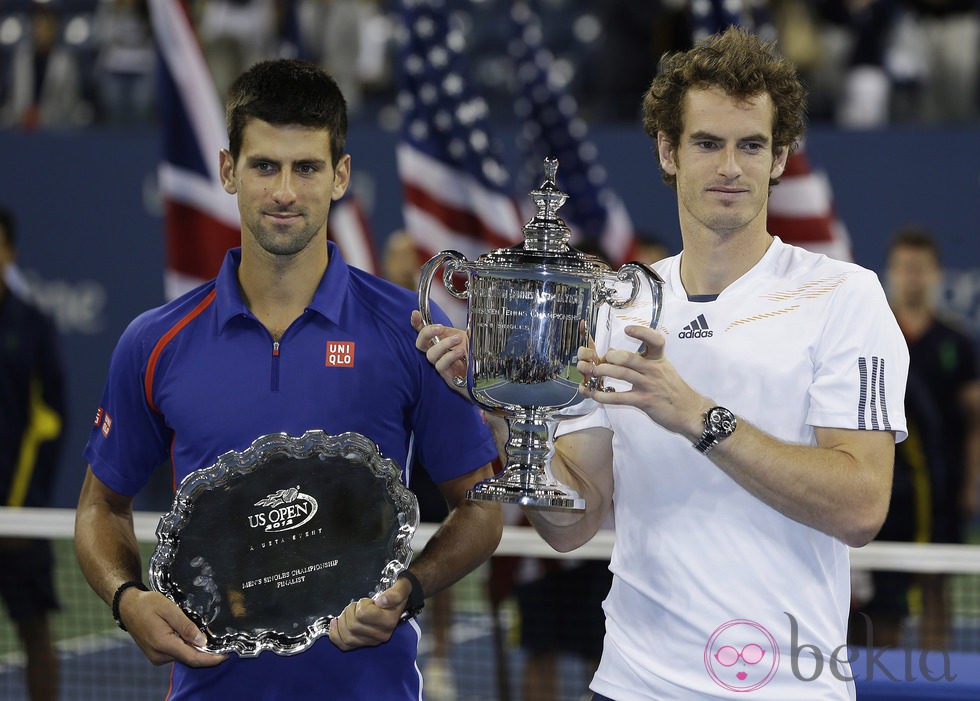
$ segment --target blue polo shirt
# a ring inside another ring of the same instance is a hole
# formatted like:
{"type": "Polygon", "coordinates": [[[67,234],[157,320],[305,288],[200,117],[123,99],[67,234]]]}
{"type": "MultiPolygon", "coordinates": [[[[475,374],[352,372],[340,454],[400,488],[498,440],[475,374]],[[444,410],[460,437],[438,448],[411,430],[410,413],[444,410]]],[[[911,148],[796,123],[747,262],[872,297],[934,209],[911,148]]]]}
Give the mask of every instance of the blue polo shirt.
{"type": "MultiPolygon", "coordinates": [[[[177,484],[191,471],[211,465],[224,452],[245,450],[258,436],[280,432],[298,436],[314,428],[333,435],[353,430],[375,441],[384,455],[406,467],[414,433],[414,452],[436,482],[459,477],[491,461],[497,455],[494,441],[475,408],[449,389],[416,347],[409,318],[418,301],[415,294],[347,265],[334,245],[330,244],[328,267],[308,308],[283,334],[278,344],[245,305],[237,280],[241,250],[230,250],[216,279],[163,306],[141,314],[126,328],[112,356],[106,386],[84,454],[98,479],[122,494],[135,495],[168,457],[172,460],[177,484]]],[[[414,622],[400,626],[388,644],[344,653],[323,637],[302,654],[283,657],[267,651],[252,659],[233,656],[216,668],[197,671],[175,664],[171,699],[282,699],[286,698],[419,699],[420,683],[415,661],[420,631],[414,622]]]]}

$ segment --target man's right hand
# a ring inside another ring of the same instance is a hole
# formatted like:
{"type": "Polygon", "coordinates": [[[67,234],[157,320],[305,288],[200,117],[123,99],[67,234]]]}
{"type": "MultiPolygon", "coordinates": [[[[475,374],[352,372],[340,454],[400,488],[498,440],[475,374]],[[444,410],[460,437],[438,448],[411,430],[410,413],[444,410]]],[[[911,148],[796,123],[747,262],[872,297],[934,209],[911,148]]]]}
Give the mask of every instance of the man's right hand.
{"type": "Polygon", "coordinates": [[[205,652],[196,648],[206,645],[206,637],[175,603],[160,593],[152,591],[145,592],[132,588],[122,594],[119,609],[120,617],[136,643],[153,664],[160,665],[176,661],[191,667],[213,667],[226,660],[228,656],[205,652]]]}
{"type": "Polygon", "coordinates": [[[411,316],[412,327],[418,332],[416,343],[417,349],[425,353],[428,360],[437,370],[447,384],[453,389],[468,399],[470,398],[466,387],[468,340],[466,333],[459,329],[439,324],[424,325],[421,313],[416,309],[411,316]]]}

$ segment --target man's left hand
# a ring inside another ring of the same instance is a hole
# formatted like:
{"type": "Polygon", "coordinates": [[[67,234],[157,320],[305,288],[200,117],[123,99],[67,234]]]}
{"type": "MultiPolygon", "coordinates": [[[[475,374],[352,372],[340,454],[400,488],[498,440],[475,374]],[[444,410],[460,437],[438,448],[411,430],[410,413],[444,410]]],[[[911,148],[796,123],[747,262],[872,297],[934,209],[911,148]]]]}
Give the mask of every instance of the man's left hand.
{"type": "Polygon", "coordinates": [[[339,616],[330,622],[329,638],[340,650],[347,651],[362,647],[377,646],[389,640],[400,621],[401,615],[406,607],[412,584],[406,579],[400,578],[391,587],[372,598],[364,598],[350,603],[339,616]]]}

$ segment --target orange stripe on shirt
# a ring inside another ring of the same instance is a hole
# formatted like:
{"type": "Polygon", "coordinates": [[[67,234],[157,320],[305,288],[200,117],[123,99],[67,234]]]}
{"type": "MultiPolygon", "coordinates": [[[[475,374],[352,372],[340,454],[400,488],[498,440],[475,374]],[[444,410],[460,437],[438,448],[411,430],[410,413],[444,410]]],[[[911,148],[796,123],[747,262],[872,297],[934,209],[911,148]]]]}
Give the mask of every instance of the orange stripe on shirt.
{"type": "Polygon", "coordinates": [[[191,312],[184,317],[161,337],[155,346],[149,358],[144,383],[144,390],[147,402],[153,411],[159,413],[152,396],[153,384],[156,366],[160,355],[168,343],[189,323],[202,313],[213,301],[216,295],[216,290],[212,290],[191,312]]]}

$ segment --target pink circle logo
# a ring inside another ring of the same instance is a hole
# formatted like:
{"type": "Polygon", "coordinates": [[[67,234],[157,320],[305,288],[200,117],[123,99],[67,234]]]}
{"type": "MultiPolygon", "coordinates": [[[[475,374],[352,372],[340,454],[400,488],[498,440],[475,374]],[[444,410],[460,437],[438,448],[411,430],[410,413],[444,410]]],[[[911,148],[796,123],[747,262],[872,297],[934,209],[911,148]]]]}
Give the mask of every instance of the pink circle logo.
{"type": "Polygon", "coordinates": [[[738,692],[749,692],[764,687],[774,676],[779,666],[779,650],[774,637],[762,626],[750,620],[736,619],[723,624],[713,632],[705,648],[704,657],[705,666],[714,683],[728,690],[738,692]]]}

